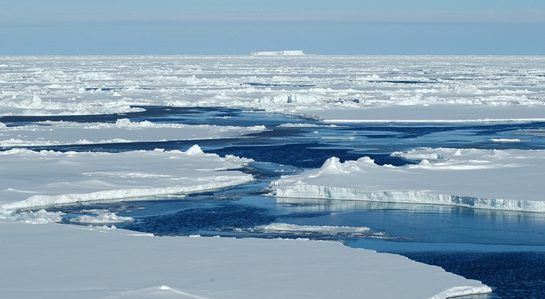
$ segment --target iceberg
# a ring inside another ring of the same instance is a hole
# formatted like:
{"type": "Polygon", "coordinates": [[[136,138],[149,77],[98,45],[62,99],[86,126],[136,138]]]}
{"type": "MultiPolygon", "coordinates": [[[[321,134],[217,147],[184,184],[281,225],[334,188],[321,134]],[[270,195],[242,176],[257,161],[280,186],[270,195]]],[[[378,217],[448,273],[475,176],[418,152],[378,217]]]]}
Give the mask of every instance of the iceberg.
{"type": "Polygon", "coordinates": [[[364,157],[354,161],[346,161],[342,163],[335,157],[328,159],[320,169],[309,170],[297,175],[285,176],[271,184],[274,195],[279,198],[290,198],[295,201],[299,198],[333,199],[348,200],[446,205],[474,208],[532,212],[545,212],[545,198],[543,194],[542,175],[545,171],[545,150],[494,150],[435,148],[422,148],[404,152],[396,152],[391,154],[405,159],[419,161],[419,164],[396,167],[389,165],[378,165],[370,158],[364,157]]]}
{"type": "Polygon", "coordinates": [[[0,210],[32,209],[57,205],[76,204],[82,202],[116,200],[151,200],[158,196],[173,195],[181,196],[192,193],[224,188],[253,181],[252,176],[232,169],[239,169],[252,160],[231,156],[221,157],[217,155],[200,152],[196,154],[198,146],[194,146],[188,152],[159,150],[149,151],[136,151],[115,153],[35,151],[24,149],[16,149],[0,152],[0,210]]]}
{"type": "Polygon", "coordinates": [[[250,52],[251,56],[303,56],[306,54],[301,50],[282,50],[280,51],[264,51],[250,52]]]}

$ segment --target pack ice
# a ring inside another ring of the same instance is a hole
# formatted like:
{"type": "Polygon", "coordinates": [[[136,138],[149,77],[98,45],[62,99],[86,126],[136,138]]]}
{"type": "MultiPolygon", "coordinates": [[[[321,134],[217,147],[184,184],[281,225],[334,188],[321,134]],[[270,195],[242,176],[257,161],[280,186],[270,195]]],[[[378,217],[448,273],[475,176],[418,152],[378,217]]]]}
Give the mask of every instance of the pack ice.
{"type": "MultiPolygon", "coordinates": [[[[35,115],[79,115],[125,113],[145,110],[145,106],[151,105],[192,107],[199,106],[256,108],[271,111],[309,115],[330,121],[424,121],[543,120],[545,113],[544,67],[545,58],[541,56],[332,56],[307,55],[302,56],[277,55],[272,57],[230,56],[127,56],[77,57],[0,57],[0,103],[0,116],[35,115]]],[[[260,52],[264,54],[292,54],[297,52],[260,52]]]]}
{"type": "Polygon", "coordinates": [[[335,157],[328,159],[320,169],[309,170],[297,175],[283,177],[271,184],[275,195],[285,201],[297,201],[297,198],[310,198],[356,200],[429,204],[448,205],[476,208],[534,212],[545,212],[545,198],[543,194],[543,174],[545,170],[545,150],[492,150],[437,148],[423,148],[404,152],[396,152],[392,154],[406,159],[419,161],[419,164],[396,167],[389,165],[378,165],[370,158],[364,157],[354,161],[341,162],[335,157]]]}
{"type": "Polygon", "coordinates": [[[231,156],[221,157],[214,154],[205,154],[196,144],[185,152],[156,150],[152,151],[133,151],[120,153],[32,151],[24,149],[16,149],[0,152],[0,210],[10,210],[43,207],[83,202],[122,199],[126,200],[153,199],[153,196],[175,194],[182,195],[195,192],[217,189],[245,183],[253,180],[252,176],[241,172],[228,170],[240,168],[251,160],[231,156]]]}

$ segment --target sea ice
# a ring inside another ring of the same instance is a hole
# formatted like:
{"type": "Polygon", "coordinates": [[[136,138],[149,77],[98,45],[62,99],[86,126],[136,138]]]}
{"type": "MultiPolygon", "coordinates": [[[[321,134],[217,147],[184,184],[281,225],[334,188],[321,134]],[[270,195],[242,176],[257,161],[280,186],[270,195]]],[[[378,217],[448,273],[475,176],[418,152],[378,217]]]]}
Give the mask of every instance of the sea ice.
{"type": "Polygon", "coordinates": [[[232,156],[220,157],[214,154],[195,154],[195,146],[189,152],[156,150],[152,151],[136,151],[117,153],[35,151],[17,149],[0,152],[0,209],[8,210],[46,207],[51,205],[74,204],[79,202],[113,200],[134,200],[151,199],[155,196],[174,194],[182,195],[190,193],[223,188],[252,181],[252,176],[238,171],[229,171],[241,167],[252,160],[232,156]]]}
{"type": "Polygon", "coordinates": [[[545,150],[496,150],[433,148],[423,148],[404,152],[397,152],[392,155],[411,160],[418,160],[419,164],[396,167],[389,165],[378,165],[368,157],[342,163],[335,157],[328,159],[320,169],[309,170],[297,175],[285,176],[272,183],[274,194],[281,198],[311,198],[357,200],[448,205],[476,208],[536,212],[545,212],[545,199],[543,192],[542,175],[545,171],[545,150]]]}
{"type": "Polygon", "coordinates": [[[209,106],[240,107],[287,113],[310,115],[332,121],[463,121],[543,119],[545,102],[544,57],[537,56],[333,56],[305,55],[294,58],[274,57],[259,59],[247,56],[136,56],[70,57],[0,57],[0,64],[5,66],[0,73],[0,115],[73,115],[122,113],[144,110],[148,105],[179,106],[209,106]],[[523,106],[531,106],[535,111],[529,110],[523,106]]]}
{"type": "Polygon", "coordinates": [[[105,298],[234,298],[238,299],[251,298],[361,298],[362,294],[371,298],[433,298],[440,299],[462,295],[490,293],[491,289],[480,282],[449,273],[438,267],[418,263],[398,255],[374,252],[369,250],[348,248],[337,242],[298,240],[284,240],[183,237],[142,237],[128,231],[53,224],[34,225],[11,221],[0,221],[0,256],[5,257],[0,268],[0,298],[22,299],[27,298],[105,298]]]}
{"type": "Polygon", "coordinates": [[[238,137],[247,134],[260,132],[265,130],[264,126],[241,127],[229,126],[197,125],[153,123],[148,121],[132,122],[128,119],[118,119],[116,123],[96,123],[58,122],[47,121],[34,123],[30,125],[7,127],[0,126],[0,147],[47,146],[56,145],[121,143],[178,140],[186,140],[228,138],[238,137]]]}

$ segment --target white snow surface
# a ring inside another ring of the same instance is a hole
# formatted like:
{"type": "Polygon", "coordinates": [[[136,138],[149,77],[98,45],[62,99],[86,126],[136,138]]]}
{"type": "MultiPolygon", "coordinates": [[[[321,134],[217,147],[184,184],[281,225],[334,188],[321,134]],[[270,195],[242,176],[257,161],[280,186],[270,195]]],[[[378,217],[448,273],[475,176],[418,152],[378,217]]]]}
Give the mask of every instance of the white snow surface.
{"type": "Polygon", "coordinates": [[[139,105],[201,106],[220,106],[264,109],[270,111],[310,115],[333,121],[432,121],[447,120],[452,121],[517,120],[542,119],[545,100],[545,56],[328,56],[310,55],[295,57],[276,56],[268,57],[234,56],[117,56],[33,57],[0,57],[0,64],[5,65],[0,73],[0,115],[40,115],[120,113],[140,110],[139,105]]]}
{"type": "Polygon", "coordinates": [[[475,149],[423,148],[404,152],[397,152],[392,155],[412,160],[419,160],[420,164],[397,167],[389,165],[380,166],[368,157],[342,163],[335,157],[328,159],[320,169],[309,170],[297,175],[283,177],[272,183],[274,194],[280,198],[291,198],[297,202],[297,198],[311,198],[357,200],[448,205],[476,208],[536,212],[545,212],[545,199],[542,179],[545,172],[545,150],[485,150],[475,149]]]}
{"type": "Polygon", "coordinates": [[[370,298],[446,298],[464,294],[486,294],[492,290],[480,282],[449,273],[438,267],[414,262],[402,256],[346,247],[336,242],[319,242],[304,240],[285,240],[169,237],[155,237],[127,231],[55,224],[39,225],[0,220],[0,255],[9,258],[3,259],[0,269],[0,298],[57,298],[103,299],[124,298],[231,298],[235,299],[256,298],[361,298],[362,294],[370,298]]]}
{"type": "Polygon", "coordinates": [[[7,127],[0,126],[0,146],[8,147],[21,146],[39,146],[60,145],[81,144],[145,142],[157,141],[209,139],[238,137],[247,134],[260,132],[265,130],[264,126],[241,127],[231,126],[197,125],[152,123],[148,121],[132,122],[128,119],[118,119],[116,123],[99,123],[55,122],[51,121],[39,122],[31,125],[7,127]]]}
{"type": "Polygon", "coordinates": [[[53,205],[74,204],[80,202],[114,200],[132,200],[151,199],[155,196],[172,194],[181,195],[196,192],[223,188],[252,181],[252,176],[238,171],[226,171],[241,167],[252,160],[232,156],[220,157],[214,154],[203,153],[198,146],[193,146],[188,152],[155,150],[151,151],[136,151],[116,153],[73,152],[35,151],[16,149],[0,152],[0,210],[9,210],[45,207],[53,205]]]}

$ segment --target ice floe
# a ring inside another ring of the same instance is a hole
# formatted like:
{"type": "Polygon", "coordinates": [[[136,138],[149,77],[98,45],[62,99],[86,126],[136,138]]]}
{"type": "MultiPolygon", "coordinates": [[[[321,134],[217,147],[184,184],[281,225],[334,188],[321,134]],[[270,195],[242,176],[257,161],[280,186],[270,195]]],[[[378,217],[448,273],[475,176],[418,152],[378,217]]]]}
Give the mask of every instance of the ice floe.
{"type": "Polygon", "coordinates": [[[222,158],[214,154],[196,153],[194,146],[189,152],[156,150],[152,151],[136,151],[117,153],[33,151],[22,149],[16,149],[0,152],[0,209],[9,210],[42,207],[53,205],[74,204],[80,202],[112,200],[132,200],[151,199],[155,196],[174,194],[182,195],[190,193],[223,188],[252,181],[252,176],[238,171],[228,171],[240,168],[251,160],[228,155],[222,158]]]}
{"type": "Polygon", "coordinates": [[[9,258],[4,259],[0,268],[0,276],[5,287],[0,288],[0,297],[17,299],[44,297],[61,299],[68,298],[222,298],[226,299],[265,298],[361,298],[362,294],[372,298],[433,298],[442,299],[461,295],[490,293],[491,289],[480,282],[449,273],[438,267],[418,263],[398,255],[374,252],[369,250],[348,248],[337,242],[298,240],[283,240],[186,237],[138,237],[127,231],[55,224],[33,225],[17,222],[0,220],[0,254],[9,258]]]}
{"type": "Polygon", "coordinates": [[[522,141],[521,139],[515,138],[492,138],[491,141],[497,143],[517,143],[522,141]]]}
{"type": "Polygon", "coordinates": [[[424,148],[403,152],[397,152],[392,155],[419,162],[419,164],[396,167],[389,165],[379,165],[367,157],[341,163],[337,157],[329,158],[320,169],[309,170],[297,175],[283,177],[271,184],[277,197],[294,198],[316,198],[430,204],[449,205],[476,208],[536,212],[545,212],[545,199],[543,192],[542,175],[545,171],[545,150],[484,150],[476,149],[424,148]]]}
{"type": "Polygon", "coordinates": [[[329,235],[342,235],[363,236],[372,234],[370,228],[366,227],[333,226],[324,226],[304,225],[300,225],[285,223],[271,223],[271,224],[259,226],[255,227],[253,230],[268,232],[293,233],[299,233],[303,234],[308,233],[315,233],[329,235]]]}
{"type": "Polygon", "coordinates": [[[118,119],[116,123],[96,123],[58,122],[49,121],[33,123],[32,125],[5,127],[0,126],[0,147],[48,146],[53,145],[92,144],[117,143],[163,141],[172,140],[186,140],[228,138],[238,137],[247,134],[265,131],[265,126],[239,127],[231,126],[196,125],[154,123],[147,121],[134,122],[127,119],[118,119]]]}

